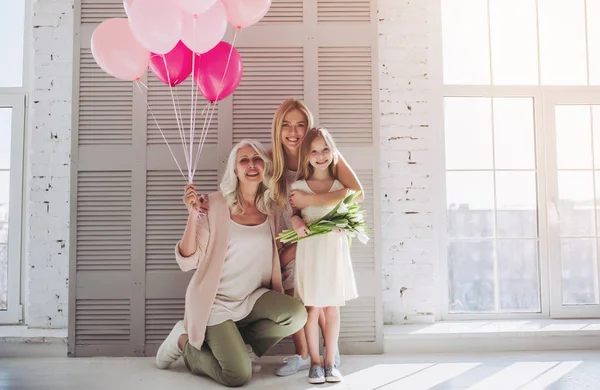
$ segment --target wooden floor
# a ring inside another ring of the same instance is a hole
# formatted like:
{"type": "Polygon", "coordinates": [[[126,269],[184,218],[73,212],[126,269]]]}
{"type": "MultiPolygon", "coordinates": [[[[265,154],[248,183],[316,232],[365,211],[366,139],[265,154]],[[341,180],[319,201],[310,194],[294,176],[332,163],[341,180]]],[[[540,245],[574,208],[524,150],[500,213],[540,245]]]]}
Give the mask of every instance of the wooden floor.
{"type": "MultiPolygon", "coordinates": [[[[262,368],[244,389],[303,390],[322,388],[369,390],[373,389],[384,390],[398,389],[413,390],[425,389],[516,390],[550,389],[554,390],[579,389],[600,389],[600,351],[560,351],[562,352],[449,354],[342,356],[342,370],[346,380],[340,385],[322,385],[316,387],[307,383],[305,371],[289,378],[278,378],[274,374],[279,358],[270,358],[260,361],[262,368]]],[[[171,370],[164,371],[156,369],[151,358],[62,358],[62,345],[29,345],[3,342],[0,346],[0,390],[21,389],[75,390],[102,389],[118,390],[219,389],[223,388],[207,378],[196,377],[188,373],[180,362],[171,370]]]]}

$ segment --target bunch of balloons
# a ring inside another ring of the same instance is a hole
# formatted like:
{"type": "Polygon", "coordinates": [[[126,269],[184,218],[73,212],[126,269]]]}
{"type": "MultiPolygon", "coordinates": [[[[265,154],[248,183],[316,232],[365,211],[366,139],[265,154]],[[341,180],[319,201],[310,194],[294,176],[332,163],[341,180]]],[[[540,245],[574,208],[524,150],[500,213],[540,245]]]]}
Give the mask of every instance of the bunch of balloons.
{"type": "Polygon", "coordinates": [[[222,41],[226,31],[228,22],[239,30],[250,26],[260,21],[270,8],[271,0],[123,0],[127,18],[114,18],[103,21],[93,32],[91,43],[92,54],[100,67],[107,73],[119,79],[138,81],[149,67],[154,75],[165,84],[173,87],[183,82],[193,73],[194,81],[200,91],[211,103],[225,98],[235,91],[242,77],[242,60],[236,49],[228,43],[222,41]]]}
{"type": "Polygon", "coordinates": [[[170,87],[173,106],[187,168],[186,176],[149,105],[148,108],[184,179],[192,182],[217,102],[229,96],[237,89],[242,77],[242,59],[234,47],[235,35],[232,44],[222,41],[229,21],[238,31],[259,22],[270,9],[271,0],[122,0],[127,17],[107,19],[94,30],[91,40],[92,54],[100,68],[113,77],[134,81],[143,94],[140,84],[147,88],[140,80],[148,68],[162,82],[170,87]],[[186,80],[192,73],[192,106],[189,123],[189,136],[185,132],[183,119],[173,88],[186,80]],[[196,131],[196,112],[198,91],[209,101],[202,113],[204,119],[195,153],[194,146],[196,131]]]}

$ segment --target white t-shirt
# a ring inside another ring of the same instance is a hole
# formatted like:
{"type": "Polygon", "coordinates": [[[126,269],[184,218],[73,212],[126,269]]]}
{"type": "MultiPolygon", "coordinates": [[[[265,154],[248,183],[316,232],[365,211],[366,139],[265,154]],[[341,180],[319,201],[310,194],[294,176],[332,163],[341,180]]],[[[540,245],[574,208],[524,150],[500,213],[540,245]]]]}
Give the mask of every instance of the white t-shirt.
{"type": "Polygon", "coordinates": [[[244,226],[230,220],[230,236],[225,260],[216,296],[207,325],[212,327],[228,320],[236,322],[246,317],[252,310],[256,302],[264,293],[268,292],[271,284],[272,276],[273,247],[272,236],[268,220],[258,226],[244,226]]]}

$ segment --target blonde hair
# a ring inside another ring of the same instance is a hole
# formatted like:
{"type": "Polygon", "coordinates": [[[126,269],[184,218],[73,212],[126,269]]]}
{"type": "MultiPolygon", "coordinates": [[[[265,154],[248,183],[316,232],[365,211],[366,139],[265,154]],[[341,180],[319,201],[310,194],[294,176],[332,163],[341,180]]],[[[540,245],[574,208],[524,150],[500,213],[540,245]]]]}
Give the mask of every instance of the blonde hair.
{"type": "Polygon", "coordinates": [[[234,146],[230,152],[229,156],[223,177],[220,183],[220,188],[223,196],[230,208],[233,214],[243,214],[245,210],[240,191],[239,180],[236,174],[235,169],[238,151],[245,146],[250,146],[264,161],[263,177],[258,189],[255,199],[255,204],[258,210],[264,214],[269,214],[270,210],[271,200],[268,192],[268,186],[272,169],[272,162],[267,153],[265,148],[259,141],[248,139],[244,139],[234,146]]]}
{"type": "Polygon", "coordinates": [[[338,151],[334,141],[330,133],[325,128],[311,128],[307,133],[301,145],[300,150],[298,173],[298,180],[305,179],[309,179],[312,175],[314,171],[314,167],[310,164],[311,148],[311,144],[316,138],[321,137],[331,150],[333,157],[332,161],[328,168],[333,178],[337,179],[337,168],[339,159],[338,155],[338,151]]]}
{"type": "Polygon", "coordinates": [[[271,199],[275,201],[279,207],[284,208],[287,203],[287,198],[288,190],[286,181],[284,175],[286,168],[286,161],[285,157],[286,153],[282,143],[282,136],[281,136],[284,118],[289,112],[295,109],[303,113],[307,121],[306,125],[309,130],[313,125],[313,117],[310,111],[303,101],[295,99],[288,99],[281,104],[276,111],[273,118],[271,133],[272,149],[273,153],[273,174],[270,183],[271,199]]]}

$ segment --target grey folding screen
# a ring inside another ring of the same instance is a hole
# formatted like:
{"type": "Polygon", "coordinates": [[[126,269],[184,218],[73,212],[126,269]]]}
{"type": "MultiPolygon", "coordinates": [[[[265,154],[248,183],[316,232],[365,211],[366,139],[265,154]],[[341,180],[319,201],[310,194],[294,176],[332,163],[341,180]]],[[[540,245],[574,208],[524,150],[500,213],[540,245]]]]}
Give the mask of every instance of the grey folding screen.
{"type": "MultiPolygon", "coordinates": [[[[191,274],[179,271],[173,255],[173,247],[183,231],[187,214],[180,198],[185,182],[174,163],[153,119],[153,113],[176,154],[183,157],[169,89],[150,74],[142,80],[149,88],[139,90],[134,83],[114,79],[99,69],[91,55],[90,38],[95,26],[106,18],[125,17],[121,0],[77,0],[75,4],[74,100],[72,146],[69,335],[69,354],[75,356],[152,356],[175,322],[183,317],[184,293],[191,274]]],[[[215,112],[195,178],[200,192],[215,191],[228,154],[233,144],[244,138],[254,138],[269,144],[271,118],[279,103],[289,97],[303,98],[314,112],[319,124],[330,129],[345,157],[357,172],[365,187],[367,199],[364,204],[371,226],[379,226],[378,188],[379,140],[378,136],[377,21],[375,0],[326,0],[312,1],[274,0],[267,16],[258,24],[238,33],[235,45],[244,60],[243,80],[234,95],[222,101],[215,112]]],[[[367,247],[357,242],[353,246],[353,259],[360,297],[343,308],[340,347],[343,353],[382,353],[381,263],[378,253],[379,232],[376,228],[367,247]]],[[[185,120],[189,120],[190,94],[180,94],[180,104],[185,120]]],[[[286,340],[272,353],[285,353],[291,351],[291,340],[286,340]]],[[[201,100],[197,113],[197,123],[203,124],[201,113],[205,103],[201,100]]],[[[191,79],[177,87],[189,91],[191,79]]],[[[233,34],[229,31],[226,39],[230,42],[233,34]]]]}

